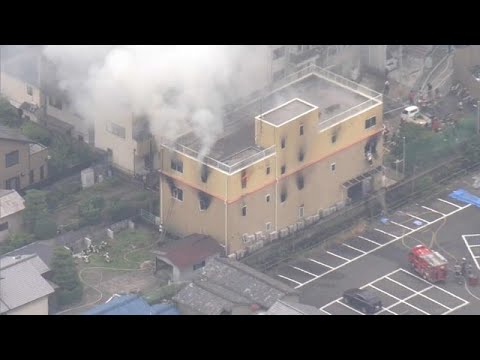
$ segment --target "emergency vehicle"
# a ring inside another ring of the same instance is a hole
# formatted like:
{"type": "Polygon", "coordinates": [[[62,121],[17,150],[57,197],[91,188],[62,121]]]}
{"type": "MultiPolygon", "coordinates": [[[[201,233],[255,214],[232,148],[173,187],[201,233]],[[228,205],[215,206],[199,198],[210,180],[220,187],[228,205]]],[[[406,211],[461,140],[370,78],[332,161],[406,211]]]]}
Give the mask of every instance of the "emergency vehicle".
{"type": "Polygon", "coordinates": [[[448,262],[440,253],[431,250],[424,245],[417,245],[411,249],[408,255],[408,260],[413,270],[425,279],[433,283],[441,281],[446,281],[447,277],[447,271],[448,262]]]}

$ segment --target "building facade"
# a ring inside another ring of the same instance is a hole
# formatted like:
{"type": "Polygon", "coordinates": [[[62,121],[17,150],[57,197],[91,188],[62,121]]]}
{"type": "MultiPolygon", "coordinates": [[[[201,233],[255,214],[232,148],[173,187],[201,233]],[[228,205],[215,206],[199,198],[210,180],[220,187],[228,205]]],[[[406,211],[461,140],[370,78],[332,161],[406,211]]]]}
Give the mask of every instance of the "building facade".
{"type": "Polygon", "coordinates": [[[8,239],[10,235],[13,235],[17,233],[22,229],[23,221],[24,200],[16,191],[0,189],[0,243],[8,239]]]}
{"type": "Polygon", "coordinates": [[[198,159],[199,140],[186,135],[173,145],[162,145],[160,151],[160,188],[161,220],[167,231],[184,236],[194,233],[210,235],[224,247],[227,254],[235,254],[240,257],[270,241],[274,241],[291,234],[353,201],[358,200],[381,186],[382,160],[383,103],[381,95],[330,72],[312,66],[288,78],[288,82],[257,103],[240,111],[250,114],[231,129],[225,129],[225,135],[212,148],[208,157],[198,159]],[[266,112],[261,110],[271,108],[266,112]]]}

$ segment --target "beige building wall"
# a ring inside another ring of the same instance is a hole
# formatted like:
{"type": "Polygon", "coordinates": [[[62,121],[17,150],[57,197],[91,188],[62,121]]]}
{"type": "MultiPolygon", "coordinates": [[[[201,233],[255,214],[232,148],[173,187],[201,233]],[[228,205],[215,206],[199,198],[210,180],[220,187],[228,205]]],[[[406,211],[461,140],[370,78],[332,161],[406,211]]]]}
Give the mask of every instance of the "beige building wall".
{"type": "Polygon", "coordinates": [[[19,108],[23,102],[27,102],[31,104],[34,104],[40,107],[42,104],[41,93],[39,88],[16,78],[4,72],[1,72],[1,85],[0,91],[1,95],[8,98],[15,107],[19,108]],[[31,96],[28,92],[29,88],[31,91],[31,96]]]}
{"type": "Polygon", "coordinates": [[[46,296],[26,304],[22,306],[7,312],[6,315],[49,315],[48,302],[48,296],[46,296]]]}
{"type": "Polygon", "coordinates": [[[21,211],[16,213],[0,219],[0,224],[2,224],[6,222],[8,223],[8,229],[3,231],[0,231],[0,242],[3,242],[8,239],[9,236],[18,233],[22,229],[23,223],[23,211],[21,211]]]}

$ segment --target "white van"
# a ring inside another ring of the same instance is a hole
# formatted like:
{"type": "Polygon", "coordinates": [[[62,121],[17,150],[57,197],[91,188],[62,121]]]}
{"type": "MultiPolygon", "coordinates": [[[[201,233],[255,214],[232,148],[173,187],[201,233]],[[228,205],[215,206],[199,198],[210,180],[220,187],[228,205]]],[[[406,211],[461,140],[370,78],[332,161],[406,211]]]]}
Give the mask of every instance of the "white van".
{"type": "Polygon", "coordinates": [[[418,107],[416,106],[409,106],[402,111],[401,116],[402,121],[407,121],[415,119],[415,118],[419,113],[420,112],[418,107]]]}

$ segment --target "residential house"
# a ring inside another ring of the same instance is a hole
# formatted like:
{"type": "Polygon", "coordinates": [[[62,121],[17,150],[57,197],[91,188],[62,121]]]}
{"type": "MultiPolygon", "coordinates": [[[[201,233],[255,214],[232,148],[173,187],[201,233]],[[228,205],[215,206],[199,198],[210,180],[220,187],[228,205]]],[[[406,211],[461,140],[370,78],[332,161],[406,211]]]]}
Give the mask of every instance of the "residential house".
{"type": "Polygon", "coordinates": [[[161,304],[149,305],[142,297],[137,294],[121,295],[116,294],[107,300],[105,304],[98,305],[84,313],[84,315],[181,315],[173,304],[161,304]]]}
{"type": "Polygon", "coordinates": [[[197,233],[209,235],[224,247],[225,253],[240,258],[270,242],[287,237],[350,203],[361,200],[382,186],[383,158],[383,103],[381,94],[331,72],[312,65],[290,76],[287,83],[246,106],[229,114],[222,137],[211,147],[208,156],[199,157],[203,141],[192,133],[183,136],[174,144],[160,144],[160,221],[168,232],[181,236],[197,233]]]}
{"type": "Polygon", "coordinates": [[[45,278],[50,270],[48,266],[36,255],[27,255],[23,256],[9,257],[5,256],[0,259],[0,315],[48,315],[49,311],[49,297],[54,293],[56,285],[50,282],[45,278]]]}
{"type": "Polygon", "coordinates": [[[15,190],[6,190],[0,189],[0,243],[4,241],[11,235],[17,233],[21,230],[23,223],[23,210],[25,209],[24,200],[15,190]]]}
{"type": "Polygon", "coordinates": [[[162,272],[167,272],[171,281],[178,282],[189,280],[194,274],[195,270],[202,268],[212,258],[218,256],[222,253],[223,249],[215,240],[208,236],[199,234],[193,234],[182,239],[174,241],[157,251],[152,251],[156,256],[156,260],[155,273],[162,272]]]}
{"type": "Polygon", "coordinates": [[[198,270],[197,277],[177,294],[173,299],[176,303],[181,313],[187,315],[245,315],[254,314],[261,310],[265,311],[274,305],[276,301],[281,299],[298,300],[298,292],[284,284],[235,260],[216,257],[207,262],[204,268],[198,270]]]}
{"type": "Polygon", "coordinates": [[[260,315],[327,315],[326,313],[312,306],[303,304],[297,302],[281,300],[279,300],[264,313],[260,315]]]}
{"type": "Polygon", "coordinates": [[[45,146],[35,143],[26,137],[17,129],[13,129],[0,125],[0,188],[20,190],[44,180],[48,177],[48,168],[47,164],[48,158],[48,150],[45,146]]]}

